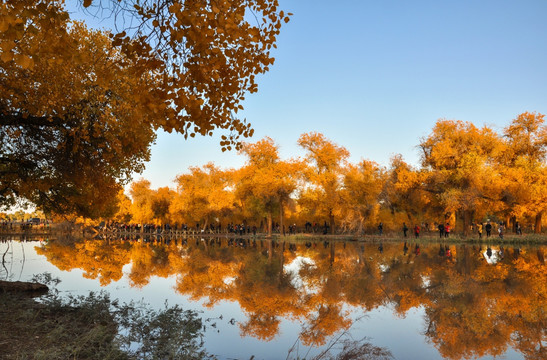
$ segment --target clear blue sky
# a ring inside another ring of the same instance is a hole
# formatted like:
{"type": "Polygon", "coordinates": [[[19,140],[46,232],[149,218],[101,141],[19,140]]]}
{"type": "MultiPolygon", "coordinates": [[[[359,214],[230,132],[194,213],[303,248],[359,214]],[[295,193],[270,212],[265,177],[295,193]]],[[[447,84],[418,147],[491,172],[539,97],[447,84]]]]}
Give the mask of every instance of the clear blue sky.
{"type": "MultiPolygon", "coordinates": [[[[276,61],[271,70],[259,79],[259,93],[247,96],[242,115],[254,125],[255,133],[251,143],[269,135],[279,144],[282,157],[286,158],[303,155],[296,144],[299,134],[316,130],[350,151],[352,163],[367,158],[387,166],[392,155],[399,153],[410,163],[417,164],[419,160],[417,146],[420,138],[428,134],[437,120],[441,118],[469,121],[479,126],[486,124],[499,131],[521,112],[528,111],[547,112],[547,0],[496,1],[368,1],[280,0],[281,9],[294,14],[291,21],[283,27],[274,54],[276,61]]],[[[160,133],[144,173],[134,178],[144,177],[152,182],[152,187],[173,186],[175,175],[186,172],[189,166],[200,166],[211,161],[224,168],[242,166],[246,158],[234,152],[222,153],[218,144],[220,133],[208,138],[197,138],[185,141],[181,135],[160,133]]]]}

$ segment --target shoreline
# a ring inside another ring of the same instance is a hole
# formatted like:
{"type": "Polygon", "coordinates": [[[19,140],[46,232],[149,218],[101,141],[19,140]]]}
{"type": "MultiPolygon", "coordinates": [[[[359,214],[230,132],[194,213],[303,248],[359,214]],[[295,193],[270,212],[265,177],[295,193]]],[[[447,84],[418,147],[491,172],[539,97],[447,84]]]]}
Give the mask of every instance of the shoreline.
{"type": "Polygon", "coordinates": [[[547,234],[525,234],[521,235],[511,234],[506,235],[502,238],[494,236],[480,238],[476,235],[466,237],[454,234],[449,237],[440,238],[436,233],[421,234],[418,238],[411,236],[405,237],[401,234],[391,233],[381,235],[375,234],[354,235],[350,234],[325,234],[301,233],[286,235],[275,233],[270,237],[263,233],[252,234],[220,233],[152,233],[128,232],[106,232],[90,233],[57,231],[41,232],[30,232],[14,232],[0,233],[0,241],[12,239],[17,240],[30,240],[34,238],[47,237],[52,240],[61,237],[71,237],[75,239],[96,240],[133,240],[146,239],[156,241],[162,241],[176,239],[186,239],[213,238],[271,240],[278,241],[309,241],[313,240],[332,241],[369,242],[371,243],[390,242],[435,243],[442,242],[472,244],[492,243],[527,244],[547,245],[547,234]]]}

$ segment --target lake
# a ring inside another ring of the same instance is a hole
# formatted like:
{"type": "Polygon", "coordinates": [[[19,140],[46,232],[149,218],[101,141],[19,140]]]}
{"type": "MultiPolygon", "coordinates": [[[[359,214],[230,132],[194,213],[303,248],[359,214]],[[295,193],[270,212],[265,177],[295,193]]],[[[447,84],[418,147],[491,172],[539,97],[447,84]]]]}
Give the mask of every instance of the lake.
{"type": "Polygon", "coordinates": [[[36,274],[47,272],[62,280],[57,289],[63,294],[81,294],[103,290],[124,302],[143,301],[156,308],[177,304],[186,309],[198,311],[203,320],[205,349],[220,359],[310,359],[328,350],[333,356],[352,346],[369,353],[367,359],[389,354],[395,359],[545,359],[547,355],[547,267],[545,261],[547,247],[489,243],[442,243],[334,241],[313,238],[295,241],[210,237],[165,240],[137,239],[82,240],[36,238],[28,241],[3,240],[0,244],[0,254],[4,259],[0,279],[28,281],[36,274]]]}

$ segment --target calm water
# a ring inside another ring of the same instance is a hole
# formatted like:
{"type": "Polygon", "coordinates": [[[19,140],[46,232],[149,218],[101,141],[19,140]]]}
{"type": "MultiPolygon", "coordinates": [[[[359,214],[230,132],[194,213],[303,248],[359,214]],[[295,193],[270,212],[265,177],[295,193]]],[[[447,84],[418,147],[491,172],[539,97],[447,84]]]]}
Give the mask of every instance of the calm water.
{"type": "Polygon", "coordinates": [[[166,243],[128,240],[50,241],[0,241],[0,256],[5,253],[5,266],[0,269],[0,279],[28,281],[33,275],[48,272],[62,280],[57,288],[64,294],[85,294],[91,290],[104,290],[123,301],[142,300],[160,309],[165,303],[199,311],[205,325],[205,348],[220,359],[280,359],[311,358],[332,345],[331,354],[339,352],[343,342],[351,340],[390,351],[394,359],[494,359],[545,359],[547,343],[547,247],[540,247],[457,244],[421,244],[397,242],[383,243],[304,241],[294,243],[260,240],[199,239],[173,240],[166,243]]]}

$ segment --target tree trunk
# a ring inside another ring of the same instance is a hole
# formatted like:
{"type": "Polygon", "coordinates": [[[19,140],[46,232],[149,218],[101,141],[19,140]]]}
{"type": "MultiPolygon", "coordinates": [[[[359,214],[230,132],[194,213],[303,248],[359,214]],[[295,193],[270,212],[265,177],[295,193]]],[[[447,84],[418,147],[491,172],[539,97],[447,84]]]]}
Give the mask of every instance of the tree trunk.
{"type": "Polygon", "coordinates": [[[329,213],[329,225],[331,229],[331,234],[334,235],[335,233],[335,219],[334,215],[331,210],[329,213]]]}
{"type": "Polygon", "coordinates": [[[510,229],[512,229],[511,224],[510,226],[511,222],[511,217],[508,213],[508,215],[506,215],[505,220],[505,231],[508,232],[509,232],[510,229]]]}
{"type": "Polygon", "coordinates": [[[285,235],[285,231],[283,223],[283,205],[281,201],[280,202],[280,208],[279,212],[280,222],[280,231],[282,231],[283,236],[285,235]]]}
{"type": "Polygon", "coordinates": [[[473,215],[473,211],[471,210],[464,210],[463,215],[463,225],[464,229],[463,233],[466,238],[470,233],[471,231],[471,222],[473,215]]]}
{"type": "Polygon", "coordinates": [[[268,212],[267,217],[267,237],[271,237],[272,235],[272,213],[270,212],[268,212]]]}
{"type": "Polygon", "coordinates": [[[538,212],[540,213],[536,214],[535,221],[535,226],[534,231],[537,235],[538,234],[542,232],[542,212],[538,212]]]}

